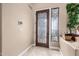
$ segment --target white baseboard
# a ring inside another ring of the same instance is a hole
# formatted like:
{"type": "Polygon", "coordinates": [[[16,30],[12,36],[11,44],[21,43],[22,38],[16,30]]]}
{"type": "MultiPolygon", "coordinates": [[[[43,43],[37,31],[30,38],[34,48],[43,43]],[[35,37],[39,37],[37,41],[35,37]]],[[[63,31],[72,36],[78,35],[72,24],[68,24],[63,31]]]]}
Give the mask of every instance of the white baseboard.
{"type": "Polygon", "coordinates": [[[33,44],[29,46],[25,49],[25,50],[21,52],[18,56],[23,56],[25,52],[26,53],[33,45],[33,44]]]}

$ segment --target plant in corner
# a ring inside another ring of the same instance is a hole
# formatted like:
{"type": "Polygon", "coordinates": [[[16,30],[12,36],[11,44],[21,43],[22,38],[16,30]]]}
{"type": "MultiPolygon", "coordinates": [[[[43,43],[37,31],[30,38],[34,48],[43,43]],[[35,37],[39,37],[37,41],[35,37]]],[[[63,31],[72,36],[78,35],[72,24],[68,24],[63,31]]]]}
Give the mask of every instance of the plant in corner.
{"type": "Polygon", "coordinates": [[[75,29],[76,26],[79,25],[79,4],[75,3],[70,3],[66,5],[67,12],[68,16],[68,21],[67,26],[70,32],[71,33],[72,33],[72,29],[75,29]]]}

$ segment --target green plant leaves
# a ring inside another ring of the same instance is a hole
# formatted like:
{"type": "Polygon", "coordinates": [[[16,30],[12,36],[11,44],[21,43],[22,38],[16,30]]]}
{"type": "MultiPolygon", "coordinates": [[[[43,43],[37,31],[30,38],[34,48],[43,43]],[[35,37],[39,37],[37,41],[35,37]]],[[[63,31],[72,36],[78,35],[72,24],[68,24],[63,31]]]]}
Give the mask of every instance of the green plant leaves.
{"type": "Polygon", "coordinates": [[[67,26],[70,30],[70,28],[75,28],[76,25],[79,25],[79,4],[77,3],[70,3],[66,5],[67,12],[69,21],[68,20],[67,26]]]}

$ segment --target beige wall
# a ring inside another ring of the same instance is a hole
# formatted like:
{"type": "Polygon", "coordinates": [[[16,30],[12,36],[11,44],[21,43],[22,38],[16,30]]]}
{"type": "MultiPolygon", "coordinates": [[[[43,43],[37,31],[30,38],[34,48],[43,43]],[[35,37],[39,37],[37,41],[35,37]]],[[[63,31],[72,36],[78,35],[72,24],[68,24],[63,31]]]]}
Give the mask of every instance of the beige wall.
{"type": "Polygon", "coordinates": [[[1,17],[2,13],[1,4],[0,5],[0,57],[2,54],[2,15],[1,17]]]}
{"type": "MultiPolygon", "coordinates": [[[[39,4],[34,4],[32,5],[33,9],[33,13],[35,16],[35,11],[41,10],[54,8],[59,7],[59,33],[62,34],[66,32],[66,27],[67,19],[66,8],[66,4],[64,3],[37,3],[39,4]]],[[[35,17],[34,15],[34,27],[36,23],[35,17]]],[[[50,29],[49,28],[50,32],[49,35],[50,33],[49,37],[50,39],[51,35],[51,27],[50,29]]],[[[34,30],[34,33],[36,32],[35,28],[34,30]]],[[[49,23],[50,25],[51,26],[51,23],[49,23]]],[[[49,19],[51,20],[51,18],[49,19]]],[[[52,21],[50,21],[50,22],[51,22],[52,21]]],[[[36,34],[34,34],[34,35],[35,35],[36,34]]]]}
{"type": "Polygon", "coordinates": [[[33,38],[33,25],[32,14],[32,10],[26,5],[28,4],[2,4],[2,55],[17,55],[22,52],[25,48],[32,44],[33,38]],[[18,20],[20,20],[24,23],[22,25],[18,25],[18,20]]]}

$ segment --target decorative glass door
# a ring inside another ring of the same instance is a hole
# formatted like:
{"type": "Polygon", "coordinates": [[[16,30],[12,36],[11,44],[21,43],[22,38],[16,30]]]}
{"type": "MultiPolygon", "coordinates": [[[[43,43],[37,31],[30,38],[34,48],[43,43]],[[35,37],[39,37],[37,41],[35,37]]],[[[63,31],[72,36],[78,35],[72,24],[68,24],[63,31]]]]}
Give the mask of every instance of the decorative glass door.
{"type": "Polygon", "coordinates": [[[51,42],[52,46],[57,47],[59,46],[59,8],[52,8],[51,11],[51,20],[52,24],[51,22],[52,26],[52,30],[51,28],[52,31],[51,34],[51,42]]]}
{"type": "Polygon", "coordinates": [[[49,30],[48,32],[49,28],[49,10],[48,9],[46,10],[37,11],[36,14],[36,45],[39,46],[49,47],[49,35],[48,37],[49,33],[49,30]]]}

